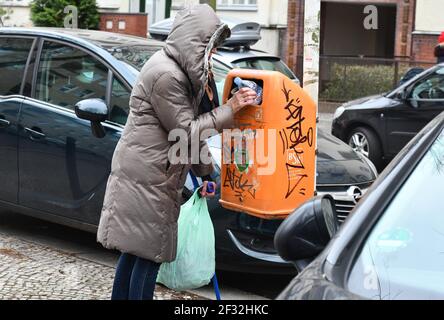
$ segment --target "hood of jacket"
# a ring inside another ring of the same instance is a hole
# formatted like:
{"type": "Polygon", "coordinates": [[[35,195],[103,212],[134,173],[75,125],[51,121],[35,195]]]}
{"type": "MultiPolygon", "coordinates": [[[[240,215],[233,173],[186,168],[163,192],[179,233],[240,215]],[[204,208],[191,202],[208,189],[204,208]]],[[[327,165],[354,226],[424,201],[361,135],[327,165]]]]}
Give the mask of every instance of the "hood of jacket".
{"type": "Polygon", "coordinates": [[[203,96],[204,88],[208,80],[208,75],[210,67],[209,56],[212,49],[218,46],[227,38],[231,35],[231,31],[227,25],[222,23],[210,6],[205,4],[190,7],[181,11],[177,14],[171,31],[166,41],[165,53],[171,58],[174,59],[188,77],[191,83],[194,95],[200,98],[203,96]]]}

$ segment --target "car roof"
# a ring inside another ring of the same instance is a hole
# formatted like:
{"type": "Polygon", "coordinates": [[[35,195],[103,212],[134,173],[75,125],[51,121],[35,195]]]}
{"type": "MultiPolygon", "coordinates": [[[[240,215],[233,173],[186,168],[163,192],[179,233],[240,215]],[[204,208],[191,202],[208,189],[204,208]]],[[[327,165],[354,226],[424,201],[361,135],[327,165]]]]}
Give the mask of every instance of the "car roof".
{"type": "Polygon", "coordinates": [[[125,62],[119,60],[113,56],[113,49],[128,47],[146,46],[162,48],[165,44],[160,41],[122,34],[91,30],[77,29],[49,28],[40,27],[34,28],[11,28],[5,27],[0,29],[0,35],[30,36],[35,37],[47,37],[56,40],[65,41],[85,48],[101,56],[106,61],[126,79],[132,85],[138,76],[139,71],[125,62]]]}
{"type": "MultiPolygon", "coordinates": [[[[161,48],[165,46],[165,42],[153,39],[103,31],[79,29],[51,28],[47,27],[24,28],[12,27],[4,27],[0,29],[0,34],[9,34],[31,36],[45,36],[78,44],[89,47],[89,49],[94,49],[90,46],[101,49],[109,53],[116,48],[142,46],[148,46],[161,48]]],[[[276,56],[259,50],[249,49],[242,47],[235,48],[220,48],[213,58],[233,69],[233,64],[239,61],[256,58],[263,58],[281,60],[276,56]]]]}
{"type": "Polygon", "coordinates": [[[259,50],[240,48],[228,49],[230,48],[220,48],[215,56],[219,60],[224,63],[230,65],[238,61],[243,60],[254,58],[270,58],[280,60],[280,58],[276,56],[259,50]]]}
{"type": "Polygon", "coordinates": [[[157,40],[139,37],[123,34],[92,30],[78,29],[50,28],[39,27],[34,28],[0,28],[0,34],[5,33],[9,34],[11,33],[24,35],[51,36],[61,38],[68,40],[77,40],[79,39],[107,50],[118,47],[127,46],[147,45],[163,47],[165,44],[162,42],[157,40]]]}
{"type": "MultiPolygon", "coordinates": [[[[6,27],[0,29],[0,34],[14,34],[38,36],[50,36],[58,38],[77,42],[81,40],[109,51],[111,49],[126,46],[141,46],[146,45],[164,47],[165,43],[159,40],[103,31],[76,29],[52,28],[43,27],[29,28],[12,28],[6,27]]],[[[259,50],[240,48],[220,48],[216,57],[223,63],[230,65],[236,61],[251,58],[272,58],[279,59],[279,57],[275,56],[259,50]]]]}

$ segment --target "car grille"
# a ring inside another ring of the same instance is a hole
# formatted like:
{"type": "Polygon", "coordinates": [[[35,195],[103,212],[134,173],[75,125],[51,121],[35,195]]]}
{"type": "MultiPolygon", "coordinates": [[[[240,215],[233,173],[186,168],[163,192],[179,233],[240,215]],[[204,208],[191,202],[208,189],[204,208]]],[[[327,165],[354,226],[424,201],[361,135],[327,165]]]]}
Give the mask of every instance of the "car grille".
{"type": "Polygon", "coordinates": [[[341,186],[318,186],[318,195],[328,194],[332,196],[334,200],[337,214],[339,222],[342,224],[346,219],[357,204],[360,198],[366,193],[372,182],[367,183],[355,185],[341,186]],[[360,191],[361,197],[357,195],[360,191]]]}
{"type": "Polygon", "coordinates": [[[336,200],[335,198],[335,205],[338,218],[339,222],[343,223],[348,216],[351,211],[353,210],[356,205],[355,201],[336,200]]]}

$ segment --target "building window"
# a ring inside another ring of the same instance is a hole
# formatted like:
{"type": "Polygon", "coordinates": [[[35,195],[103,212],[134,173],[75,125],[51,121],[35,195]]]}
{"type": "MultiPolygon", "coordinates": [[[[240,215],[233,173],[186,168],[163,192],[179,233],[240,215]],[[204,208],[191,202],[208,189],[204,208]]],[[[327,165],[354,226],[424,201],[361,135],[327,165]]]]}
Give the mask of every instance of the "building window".
{"type": "Polygon", "coordinates": [[[113,29],[113,21],[111,20],[107,20],[106,23],[106,29],[110,30],[113,29]]]}
{"type": "Polygon", "coordinates": [[[257,0],[217,0],[217,9],[220,10],[257,10],[257,0]]]}
{"type": "Polygon", "coordinates": [[[142,13],[146,13],[146,0],[140,0],[139,3],[139,12],[142,13]]]}
{"type": "Polygon", "coordinates": [[[122,20],[120,21],[119,21],[118,25],[118,29],[121,30],[125,30],[126,28],[126,21],[122,20]]]}

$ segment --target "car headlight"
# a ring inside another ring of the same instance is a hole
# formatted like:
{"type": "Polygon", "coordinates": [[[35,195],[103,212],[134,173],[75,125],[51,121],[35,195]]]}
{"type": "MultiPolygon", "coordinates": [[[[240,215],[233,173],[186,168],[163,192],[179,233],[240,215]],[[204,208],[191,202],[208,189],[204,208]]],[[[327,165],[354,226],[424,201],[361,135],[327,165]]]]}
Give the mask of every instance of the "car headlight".
{"type": "Polygon", "coordinates": [[[357,153],[362,160],[366,162],[372,171],[376,179],[379,176],[378,172],[375,166],[372,161],[360,153],[358,151],[357,153]]]}
{"type": "Polygon", "coordinates": [[[333,119],[337,119],[338,118],[344,113],[345,109],[345,107],[341,106],[337,108],[334,114],[333,119]]]}

